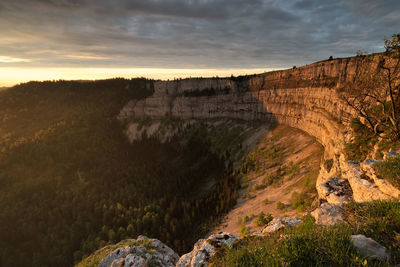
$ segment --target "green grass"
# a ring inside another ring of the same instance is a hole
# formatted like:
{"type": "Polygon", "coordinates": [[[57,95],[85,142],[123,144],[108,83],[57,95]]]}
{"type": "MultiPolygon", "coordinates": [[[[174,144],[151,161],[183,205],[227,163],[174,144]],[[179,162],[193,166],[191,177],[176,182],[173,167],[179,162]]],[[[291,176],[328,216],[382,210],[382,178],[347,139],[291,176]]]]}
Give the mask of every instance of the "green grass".
{"type": "Polygon", "coordinates": [[[392,157],[378,163],[374,166],[376,170],[379,177],[385,179],[391,183],[391,184],[399,189],[400,189],[400,156],[395,156],[397,157],[392,157]]]}
{"type": "Polygon", "coordinates": [[[363,266],[364,261],[353,248],[350,242],[350,238],[351,232],[349,228],[341,225],[334,227],[324,227],[315,225],[312,218],[308,215],[298,227],[290,228],[286,228],[281,231],[276,232],[265,238],[246,238],[241,240],[229,248],[224,249],[218,252],[211,260],[210,266],[296,266],[363,266]]]}
{"type": "Polygon", "coordinates": [[[239,240],[230,247],[219,250],[211,260],[209,266],[336,266],[396,266],[400,261],[400,201],[375,201],[364,203],[349,203],[344,207],[345,222],[334,226],[324,226],[316,225],[310,215],[303,217],[303,221],[296,227],[289,227],[281,229],[265,237],[247,237],[239,240]],[[391,255],[390,262],[381,262],[377,260],[364,258],[360,255],[350,242],[350,237],[354,234],[362,234],[375,240],[388,249],[391,255]]]}
{"type": "Polygon", "coordinates": [[[305,192],[297,193],[298,192],[293,192],[291,196],[291,207],[294,209],[296,209],[301,212],[305,211],[305,210],[310,208],[313,201],[313,198],[310,198],[309,194],[305,192]]]}
{"type": "Polygon", "coordinates": [[[391,251],[392,261],[399,263],[400,261],[400,201],[372,201],[374,202],[358,203],[350,203],[345,206],[345,215],[354,233],[360,233],[372,238],[391,251]]]}

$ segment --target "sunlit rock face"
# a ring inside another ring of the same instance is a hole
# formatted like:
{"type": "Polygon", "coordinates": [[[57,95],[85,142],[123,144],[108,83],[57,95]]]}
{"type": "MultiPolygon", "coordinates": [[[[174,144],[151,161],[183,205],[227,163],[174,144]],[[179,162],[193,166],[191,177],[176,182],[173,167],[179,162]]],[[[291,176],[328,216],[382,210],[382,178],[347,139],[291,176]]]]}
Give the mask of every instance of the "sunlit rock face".
{"type": "Polygon", "coordinates": [[[344,143],[350,140],[352,134],[348,127],[351,118],[357,116],[352,108],[338,96],[337,89],[346,83],[351,85],[357,75],[366,68],[375,69],[383,56],[375,55],[371,60],[361,57],[356,57],[323,61],[297,68],[247,77],[217,78],[210,78],[204,79],[198,78],[170,81],[154,81],[154,92],[153,96],[136,102],[132,101],[125,106],[119,115],[119,119],[128,121],[128,130],[131,122],[141,118],[162,118],[166,116],[173,116],[188,120],[193,118],[198,119],[225,118],[240,119],[248,121],[261,121],[267,124],[277,123],[284,124],[297,128],[315,137],[325,147],[325,159],[332,159],[332,168],[328,171],[322,167],[317,182],[317,188],[320,199],[336,205],[341,205],[349,200],[362,201],[367,201],[375,199],[389,199],[398,197],[400,193],[375,177],[367,163],[357,166],[346,160],[342,154],[344,143]],[[370,181],[363,179],[365,173],[371,177],[370,181]],[[339,173],[344,177],[336,177],[339,173]]]}
{"type": "Polygon", "coordinates": [[[365,60],[361,57],[348,58],[324,61],[297,68],[252,76],[248,78],[195,78],[171,81],[154,81],[154,96],[138,101],[133,101],[127,104],[119,115],[120,119],[151,117],[163,117],[169,115],[185,119],[196,118],[231,118],[247,120],[260,120],[269,123],[281,123],[300,129],[315,137],[325,148],[326,158],[332,158],[342,150],[343,142],[349,138],[346,127],[354,111],[345,103],[339,99],[336,89],[345,82],[352,82],[361,64],[366,64],[365,60]]]}

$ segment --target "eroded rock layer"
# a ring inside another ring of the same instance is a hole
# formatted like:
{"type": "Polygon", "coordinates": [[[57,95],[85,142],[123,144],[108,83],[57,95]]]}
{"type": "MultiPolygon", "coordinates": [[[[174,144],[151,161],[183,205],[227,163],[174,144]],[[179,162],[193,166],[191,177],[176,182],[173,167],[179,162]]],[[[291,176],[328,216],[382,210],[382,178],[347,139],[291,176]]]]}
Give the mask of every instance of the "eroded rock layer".
{"type": "Polygon", "coordinates": [[[151,117],[175,116],[186,119],[193,118],[230,118],[248,120],[259,120],[274,123],[282,123],[302,130],[317,138],[325,148],[326,156],[332,158],[340,150],[344,140],[348,138],[346,134],[346,126],[352,114],[352,109],[339,99],[336,88],[345,82],[351,82],[354,78],[360,65],[365,63],[363,57],[354,57],[320,62],[297,68],[240,78],[197,78],[169,81],[154,81],[154,95],[141,101],[131,101],[120,113],[120,119],[151,117]]]}

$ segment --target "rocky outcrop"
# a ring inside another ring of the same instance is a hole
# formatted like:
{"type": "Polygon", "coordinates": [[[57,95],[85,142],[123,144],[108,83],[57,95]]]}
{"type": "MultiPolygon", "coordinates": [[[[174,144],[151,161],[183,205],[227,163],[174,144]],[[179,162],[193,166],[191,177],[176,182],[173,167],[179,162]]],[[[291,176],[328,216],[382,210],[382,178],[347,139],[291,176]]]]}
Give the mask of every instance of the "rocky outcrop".
{"type": "Polygon", "coordinates": [[[150,239],[144,236],[140,236],[136,239],[121,241],[130,243],[130,245],[119,247],[119,246],[102,260],[98,266],[101,267],[130,267],[134,266],[139,267],[147,267],[149,264],[159,266],[171,267],[175,265],[179,258],[179,255],[177,254],[170,248],[157,239],[150,239]]]}
{"type": "Polygon", "coordinates": [[[352,235],[351,237],[351,241],[354,247],[358,250],[361,255],[361,256],[373,259],[377,259],[383,261],[389,260],[390,256],[390,255],[386,250],[386,248],[381,245],[374,240],[363,235],[359,234],[360,235],[352,235]]]}
{"type": "MultiPolygon", "coordinates": [[[[362,171],[364,171],[367,176],[371,179],[378,188],[379,190],[385,194],[394,198],[400,198],[400,190],[395,187],[386,180],[381,178],[377,176],[374,166],[376,164],[380,162],[381,161],[373,160],[364,160],[366,161],[360,163],[360,167],[362,171]]],[[[397,156],[396,155],[398,154],[394,154],[392,151],[389,155],[397,156]]]]}
{"type": "Polygon", "coordinates": [[[344,219],[342,213],[342,207],[339,205],[328,203],[323,203],[322,205],[312,212],[311,213],[315,220],[316,224],[325,225],[333,225],[337,223],[342,222],[344,219]]]}
{"type": "MultiPolygon", "coordinates": [[[[388,181],[377,176],[374,166],[381,161],[368,159],[361,162],[351,161],[347,161],[342,153],[339,160],[340,164],[341,177],[330,176],[328,172],[321,171],[316,183],[319,199],[332,204],[341,205],[351,200],[358,202],[365,202],[377,200],[388,200],[395,199],[400,197],[400,190],[392,185],[388,181]]],[[[386,153],[385,158],[396,156],[398,152],[389,152],[391,153],[386,153]]]]}
{"type": "Polygon", "coordinates": [[[352,190],[349,183],[347,179],[340,177],[330,177],[321,182],[316,185],[319,195],[320,199],[325,199],[329,203],[335,204],[337,205],[341,205],[347,202],[352,199],[352,194],[353,196],[352,190]]]}
{"type": "Polygon", "coordinates": [[[238,237],[228,233],[221,233],[217,234],[214,234],[206,239],[201,239],[196,242],[192,251],[188,253],[183,255],[179,260],[176,265],[178,267],[206,267],[210,258],[215,254],[217,250],[224,247],[229,246],[238,239],[238,237]]]}
{"type": "Polygon", "coordinates": [[[301,219],[297,217],[278,217],[280,218],[275,218],[270,222],[267,225],[262,231],[263,234],[271,233],[276,231],[282,228],[289,226],[293,227],[294,226],[298,225],[301,221],[301,219]]]}

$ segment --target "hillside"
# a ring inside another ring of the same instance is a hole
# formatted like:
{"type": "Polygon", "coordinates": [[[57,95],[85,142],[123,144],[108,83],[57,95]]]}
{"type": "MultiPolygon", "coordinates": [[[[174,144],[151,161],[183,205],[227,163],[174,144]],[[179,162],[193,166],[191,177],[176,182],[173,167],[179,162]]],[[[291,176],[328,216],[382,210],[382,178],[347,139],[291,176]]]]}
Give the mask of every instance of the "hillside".
{"type": "Polygon", "coordinates": [[[238,202],[224,218],[222,222],[213,231],[213,233],[224,232],[228,232],[235,235],[240,235],[241,228],[246,227],[249,233],[260,231],[266,225],[257,219],[259,214],[263,213],[272,217],[291,216],[301,216],[306,214],[317,206],[317,192],[315,186],[319,171],[320,162],[322,158],[323,151],[322,147],[315,139],[301,131],[284,125],[279,125],[265,136],[258,144],[248,156],[250,160],[255,160],[255,168],[244,172],[242,179],[242,188],[239,192],[238,202]],[[283,204],[283,207],[276,208],[279,202],[283,204]]]}
{"type": "Polygon", "coordinates": [[[92,82],[33,82],[16,86],[0,93],[0,207],[0,266],[70,266],[99,247],[139,234],[146,234],[158,237],[178,251],[188,251],[196,240],[206,233],[208,224],[212,223],[219,214],[228,210],[236,199],[237,182],[229,170],[229,160],[225,160],[226,155],[219,155],[230,146],[239,154],[238,142],[253,134],[259,127],[243,122],[222,121],[222,127],[212,127],[200,121],[187,125],[178,120],[163,120],[164,126],[173,125],[181,130],[164,143],[155,138],[147,138],[131,143],[124,133],[124,128],[115,117],[130,99],[140,99],[152,94],[152,81],[141,79],[128,80],[115,79],[92,82]],[[236,132],[229,133],[225,127],[237,127],[236,132]]]}
{"type": "MultiPolygon", "coordinates": [[[[265,190],[273,196],[273,188],[258,179],[258,175],[270,171],[267,163],[278,159],[279,147],[274,149],[275,156],[269,160],[265,141],[245,158],[241,165],[236,165],[236,173],[240,174],[242,186],[248,187],[246,192],[240,191],[241,198],[236,206],[217,229],[228,229],[236,234],[239,227],[242,239],[229,233],[214,234],[197,242],[190,253],[181,256],[176,266],[200,266],[207,263],[215,252],[221,250],[211,261],[219,266],[261,266],[286,262],[290,265],[339,265],[394,264],[399,260],[397,234],[399,227],[399,190],[396,185],[400,172],[387,169],[398,166],[399,158],[382,161],[373,155],[397,156],[396,152],[385,153],[398,147],[397,143],[389,143],[383,140],[377,141],[373,136],[366,134],[368,130],[359,120],[356,112],[343,97],[343,87],[356,85],[355,81],[366,71],[382,71],[379,66],[385,61],[392,63],[383,53],[368,57],[364,56],[323,61],[297,68],[250,76],[202,79],[198,78],[169,81],[154,81],[154,95],[139,101],[130,101],[120,112],[119,119],[125,123],[128,135],[137,136],[137,121],[159,120],[170,116],[186,120],[200,119],[213,120],[222,118],[252,121],[266,125],[284,124],[304,131],[319,141],[324,148],[324,153],[315,187],[318,193],[318,208],[311,213],[314,219],[309,215],[302,218],[289,217],[282,211],[274,214],[279,218],[264,213],[271,209],[260,199],[258,190],[265,190]],[[282,230],[290,236],[282,241],[280,231],[269,240],[269,233],[285,225],[298,225],[297,230],[282,230]],[[358,250],[357,246],[365,246],[369,242],[377,248],[367,252],[358,250]],[[386,172],[391,178],[382,175],[384,171],[377,174],[377,166],[386,166],[386,172]],[[255,222],[262,232],[248,229],[249,222],[255,222]],[[363,234],[378,240],[385,248],[363,234]],[[242,210],[244,217],[240,213],[240,205],[248,207],[242,210]],[[269,246],[275,246],[277,250],[268,251],[269,246]],[[322,254],[311,254],[319,248],[322,254]],[[382,253],[372,257],[367,253],[382,253]],[[233,241],[237,245],[228,248],[233,241]],[[381,264],[376,258],[387,262],[381,264]],[[263,211],[257,215],[254,211],[263,211]]],[[[297,207],[308,203],[304,194],[294,194],[293,199],[297,207]]],[[[278,200],[274,209],[285,210],[285,204],[278,200]]],[[[157,124],[150,123],[151,132],[159,133],[157,124]]],[[[284,200],[288,198],[283,190],[276,193],[284,200]]],[[[288,168],[281,161],[278,168],[288,168]]],[[[289,148],[291,144],[286,142],[283,149],[289,148]]],[[[117,257],[118,261],[123,263],[125,259],[117,257]]]]}
{"type": "MultiPolygon", "coordinates": [[[[186,252],[179,261],[184,265],[202,253],[201,247],[239,239],[231,233],[211,235],[210,239],[195,241],[214,231],[224,230],[243,235],[234,248],[227,248],[226,254],[217,254],[210,260],[228,267],[254,256],[254,264],[245,260],[245,265],[277,263],[266,254],[266,262],[251,253],[253,245],[260,248],[274,245],[288,254],[316,250],[311,244],[308,250],[290,239],[282,245],[279,235],[264,241],[265,232],[280,222],[304,225],[295,230],[282,230],[302,240],[317,240],[327,258],[311,255],[309,264],[322,264],[332,260],[339,265],[364,264],[364,259],[351,245],[350,236],[360,234],[371,236],[385,246],[392,255],[390,264],[397,261],[399,222],[398,192],[396,188],[397,172],[384,174],[392,180],[382,179],[380,175],[398,163],[396,158],[392,161],[362,161],[372,155],[371,139],[361,141],[368,148],[358,162],[348,160],[360,147],[360,140],[354,137],[364,128],[354,125],[355,111],[340,98],[338,90],[342,84],[352,82],[363,65],[374,69],[382,55],[375,55],[372,61],[357,57],[319,62],[302,67],[257,75],[226,78],[190,79],[163,81],[140,79],[127,80],[32,82],[16,86],[0,92],[0,223],[0,265],[69,266],[79,262],[81,266],[98,264],[108,254],[122,262],[118,255],[120,246],[128,246],[125,257],[134,249],[142,251],[150,263],[153,254],[161,257],[165,244],[173,250],[170,263],[186,252]],[[345,220],[350,226],[342,228],[317,226],[345,220]],[[137,235],[146,235],[160,240],[141,238],[133,240],[137,235]],[[313,222],[310,215],[298,219],[315,208],[313,222]],[[329,255],[329,249],[337,248],[337,255],[329,255]],[[373,164],[384,167],[376,173],[373,164]],[[351,202],[372,202],[365,206],[351,202]],[[317,234],[326,231],[327,239],[317,234]],[[352,254],[343,258],[350,249],[352,254]],[[126,239],[118,245],[110,245],[126,239]]],[[[375,149],[381,155],[394,148],[387,145],[375,149]]]]}

